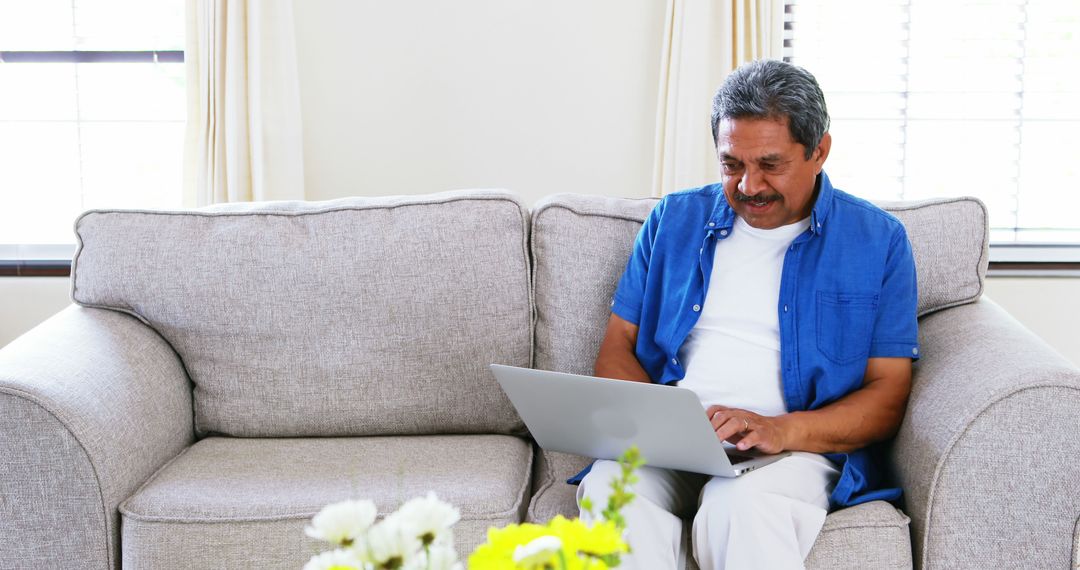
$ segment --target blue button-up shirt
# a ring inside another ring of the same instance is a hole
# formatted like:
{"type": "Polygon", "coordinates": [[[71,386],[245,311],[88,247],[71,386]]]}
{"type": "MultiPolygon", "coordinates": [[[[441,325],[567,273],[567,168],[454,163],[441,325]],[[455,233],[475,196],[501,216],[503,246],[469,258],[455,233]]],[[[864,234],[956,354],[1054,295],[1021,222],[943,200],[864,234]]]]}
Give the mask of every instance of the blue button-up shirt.
{"type": "MultiPolygon", "coordinates": [[[[910,245],[903,225],[896,218],[868,202],[833,188],[824,172],[818,178],[818,194],[811,213],[809,229],[790,244],[784,258],[777,308],[780,336],[781,376],[784,401],[789,412],[818,409],[862,387],[868,357],[918,357],[916,309],[917,303],[916,274],[910,245]]],[[[692,308],[704,305],[717,242],[731,235],[736,214],[727,202],[719,183],[664,196],[644,223],[612,302],[612,312],[639,327],[635,355],[655,383],[671,384],[683,378],[686,370],[678,358],[679,350],[701,314],[692,308]]],[[[830,498],[833,506],[848,506],[876,499],[898,500],[901,490],[890,486],[877,445],[850,453],[825,455],[842,467],[841,475],[830,498]]]]}

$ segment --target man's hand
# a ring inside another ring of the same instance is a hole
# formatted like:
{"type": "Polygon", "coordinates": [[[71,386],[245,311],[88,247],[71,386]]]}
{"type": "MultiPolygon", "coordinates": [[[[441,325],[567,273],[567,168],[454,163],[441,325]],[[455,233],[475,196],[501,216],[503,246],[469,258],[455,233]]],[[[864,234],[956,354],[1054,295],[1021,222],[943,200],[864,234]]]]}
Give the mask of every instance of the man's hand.
{"type": "Polygon", "coordinates": [[[716,405],[709,407],[706,412],[718,437],[735,444],[740,451],[754,448],[765,453],[778,453],[786,450],[819,453],[847,453],[894,436],[904,416],[911,383],[911,360],[907,358],[869,358],[862,387],[835,401],[816,410],[792,412],[774,417],[762,416],[749,411],[716,405]]]}
{"type": "Polygon", "coordinates": [[[773,454],[781,452],[788,448],[782,420],[778,417],[763,416],[746,410],[713,405],[705,411],[719,439],[735,444],[740,451],[754,448],[764,453],[773,454]]]}

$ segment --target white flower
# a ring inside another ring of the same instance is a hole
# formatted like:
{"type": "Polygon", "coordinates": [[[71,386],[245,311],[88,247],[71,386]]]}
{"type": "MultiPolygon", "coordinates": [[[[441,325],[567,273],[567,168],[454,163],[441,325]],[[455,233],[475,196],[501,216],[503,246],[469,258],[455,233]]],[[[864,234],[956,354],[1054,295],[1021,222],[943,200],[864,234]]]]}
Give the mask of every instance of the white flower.
{"type": "Polygon", "coordinates": [[[309,537],[340,545],[350,545],[364,534],[374,521],[376,516],[376,508],[371,501],[364,500],[360,501],[344,501],[326,506],[312,518],[312,525],[305,528],[305,532],[309,537]]]}
{"type": "Polygon", "coordinates": [[[367,537],[367,557],[378,566],[384,566],[388,562],[395,559],[400,560],[401,565],[408,564],[422,548],[422,544],[414,530],[402,520],[399,514],[395,512],[370,528],[367,537]]]}
{"type": "Polygon", "coordinates": [[[404,524],[412,528],[424,545],[431,545],[436,543],[444,545],[452,543],[451,527],[460,520],[460,513],[456,507],[438,499],[434,492],[430,492],[424,497],[415,498],[407,502],[398,509],[396,515],[401,517],[404,524]]]}
{"type": "Polygon", "coordinates": [[[515,548],[513,559],[515,563],[521,566],[528,567],[543,563],[562,548],[561,540],[555,536],[541,536],[524,545],[520,545],[515,548]]]}
{"type": "Polygon", "coordinates": [[[364,563],[350,550],[337,549],[337,550],[322,553],[311,558],[304,566],[302,570],[328,570],[331,568],[351,568],[357,570],[363,570],[365,567],[364,563]]]}
{"type": "Polygon", "coordinates": [[[464,570],[464,566],[458,560],[457,554],[452,546],[430,546],[426,554],[422,549],[417,557],[404,567],[404,570],[464,570]]]}

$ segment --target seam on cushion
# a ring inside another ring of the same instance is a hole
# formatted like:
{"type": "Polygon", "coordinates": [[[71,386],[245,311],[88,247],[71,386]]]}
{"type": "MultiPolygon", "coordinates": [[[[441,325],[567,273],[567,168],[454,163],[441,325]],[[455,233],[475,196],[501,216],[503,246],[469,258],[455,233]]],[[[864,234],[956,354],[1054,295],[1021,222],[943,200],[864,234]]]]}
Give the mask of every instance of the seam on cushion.
{"type": "Polygon", "coordinates": [[[521,522],[523,518],[523,514],[527,517],[528,505],[525,505],[527,494],[531,500],[531,492],[532,470],[535,459],[535,455],[532,444],[530,440],[518,439],[525,444],[528,454],[528,463],[524,471],[525,475],[518,491],[516,500],[510,511],[506,511],[506,515],[513,513],[517,522],[521,522]],[[526,508],[524,514],[522,511],[523,504],[526,508]]]}
{"type": "Polygon", "coordinates": [[[909,526],[909,522],[902,523],[882,523],[878,524],[870,523],[864,523],[841,526],[836,526],[829,528],[823,527],[820,532],[824,533],[835,532],[857,529],[888,528],[892,528],[901,529],[909,526]]]}
{"type": "MultiPolygon", "coordinates": [[[[141,516],[122,513],[125,518],[134,521],[146,523],[189,524],[193,525],[204,524],[265,523],[304,520],[309,520],[320,511],[316,510],[308,513],[301,513],[281,515],[270,515],[259,517],[222,517],[210,519],[199,519],[192,517],[141,516]]],[[[507,519],[507,515],[497,513],[495,514],[482,514],[461,519],[461,522],[495,520],[507,519]]],[[[386,515],[380,512],[380,516],[386,515]]]]}
{"type": "MultiPolygon", "coordinates": [[[[544,477],[539,488],[534,490],[527,513],[527,519],[536,520],[536,513],[535,508],[541,498],[553,485],[555,480],[552,466],[552,462],[545,457],[542,462],[545,468],[544,477]]],[[[537,445],[534,449],[534,458],[537,453],[543,454],[545,452],[537,445]]]]}
{"type": "MultiPolygon", "coordinates": [[[[455,196],[434,200],[417,200],[419,196],[400,196],[413,201],[391,204],[345,205],[330,206],[306,211],[268,210],[228,211],[176,210],[122,209],[93,209],[82,213],[75,221],[76,229],[83,218],[95,214],[136,214],[172,216],[221,217],[269,216],[296,217],[346,211],[386,210],[408,207],[438,205],[464,201],[503,201],[513,203],[520,210],[524,208],[514,193],[506,190],[488,190],[496,193],[455,196]]],[[[302,200],[289,202],[307,202],[302,200]]]]}
{"type": "MultiPolygon", "coordinates": [[[[643,223],[649,214],[642,218],[626,215],[604,213],[584,211],[568,205],[560,204],[550,203],[544,205],[539,209],[534,212],[534,219],[538,219],[540,215],[550,209],[560,208],[581,216],[585,216],[598,217],[643,223]]],[[[658,200],[655,198],[639,198],[631,200],[658,200]]]]}
{"type": "Polygon", "coordinates": [[[104,527],[106,560],[108,560],[110,567],[116,567],[118,563],[115,559],[111,542],[113,534],[109,528],[107,512],[105,505],[100,475],[96,464],[83,443],[77,436],[71,426],[71,422],[60,413],[49,406],[46,401],[20,389],[9,387],[0,387],[0,394],[6,394],[21,398],[39,407],[53,417],[61,427],[65,429],[72,438],[79,446],[84,454],[93,474],[99,498],[100,514],[104,527]]]}
{"type": "Polygon", "coordinates": [[[136,517],[142,515],[137,515],[129,509],[128,504],[132,499],[138,495],[149,485],[166,469],[179,459],[187,454],[194,447],[194,443],[184,448],[181,452],[161,466],[149,477],[126,499],[118,505],[118,510],[120,514],[126,516],[130,513],[136,517]]]}
{"type": "Polygon", "coordinates": [[[971,414],[967,420],[963,422],[963,426],[948,442],[935,467],[926,501],[925,526],[923,530],[923,549],[921,567],[928,568],[929,554],[931,548],[930,537],[930,530],[932,526],[937,488],[943,469],[956,445],[962,437],[968,433],[972,425],[982,417],[992,407],[1008,398],[1021,392],[1046,388],[1062,388],[1080,391],[1080,387],[1059,382],[1031,384],[1020,386],[1001,394],[987,402],[984,406],[971,414]]]}
{"type": "Polygon", "coordinates": [[[1080,517],[1078,517],[1074,529],[1074,534],[1073,557],[1072,562],[1073,568],[1080,568],[1080,517]]]}

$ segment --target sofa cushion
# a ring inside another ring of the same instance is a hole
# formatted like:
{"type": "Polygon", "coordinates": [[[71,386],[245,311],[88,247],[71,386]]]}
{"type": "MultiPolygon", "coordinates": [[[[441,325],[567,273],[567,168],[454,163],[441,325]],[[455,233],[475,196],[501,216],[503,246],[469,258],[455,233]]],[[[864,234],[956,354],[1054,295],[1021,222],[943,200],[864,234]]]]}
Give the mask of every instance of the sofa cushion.
{"type": "MultiPolygon", "coordinates": [[[[534,263],[534,296],[536,304],[536,368],[590,375],[610,313],[610,302],[626,264],[636,235],[654,205],[656,199],[624,199],[558,193],[535,205],[532,216],[532,252],[534,263]]],[[[988,260],[987,213],[982,203],[972,197],[911,202],[881,203],[882,207],[899,218],[906,226],[916,262],[919,291],[918,312],[920,316],[943,308],[974,301],[981,295],[988,260]]]]}
{"type": "Polygon", "coordinates": [[[920,317],[938,310],[975,301],[981,296],[989,260],[989,236],[988,213],[984,204],[976,198],[959,197],[907,202],[877,202],[879,206],[897,217],[905,225],[915,258],[918,283],[918,313],[920,317]]]}
{"type": "Polygon", "coordinates": [[[72,267],[73,299],[81,305],[114,309],[134,314],[162,335],[179,354],[194,384],[195,421],[198,432],[245,436],[323,436],[450,433],[518,433],[523,429],[519,418],[486,367],[490,362],[529,367],[531,360],[531,314],[526,211],[513,195],[500,191],[460,191],[417,197],[352,198],[325,202],[282,202],[234,204],[177,212],[102,210],[85,213],[75,224],[79,245],[72,267]]]}
{"type": "Polygon", "coordinates": [[[527,505],[532,454],[529,442],[509,435],[450,435],[345,438],[263,439],[208,438],[195,444],[159,471],[141,489],[121,505],[123,566],[134,568],[299,568],[325,545],[304,536],[303,528],[324,505],[347,499],[370,499],[376,504],[380,518],[412,498],[432,490],[461,511],[461,520],[455,527],[455,543],[462,559],[486,538],[487,528],[521,521],[527,505]]]}
{"type": "Polygon", "coordinates": [[[535,368],[580,374],[592,374],[593,366],[610,312],[610,302],[628,259],[635,238],[643,222],[656,203],[656,199],[627,199],[568,194],[558,194],[541,201],[533,209],[531,246],[534,263],[533,287],[536,306],[535,368]]]}

